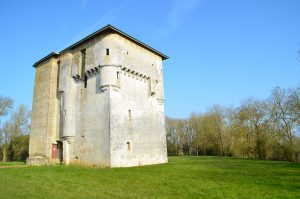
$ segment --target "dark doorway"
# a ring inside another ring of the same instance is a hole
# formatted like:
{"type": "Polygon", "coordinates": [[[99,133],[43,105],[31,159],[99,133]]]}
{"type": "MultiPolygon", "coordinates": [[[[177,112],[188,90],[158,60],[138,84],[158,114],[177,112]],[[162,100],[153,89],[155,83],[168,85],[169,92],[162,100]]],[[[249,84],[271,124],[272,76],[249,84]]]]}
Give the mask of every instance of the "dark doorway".
{"type": "Polygon", "coordinates": [[[58,157],[61,163],[63,160],[63,145],[61,141],[57,141],[58,145],[58,157]]]}

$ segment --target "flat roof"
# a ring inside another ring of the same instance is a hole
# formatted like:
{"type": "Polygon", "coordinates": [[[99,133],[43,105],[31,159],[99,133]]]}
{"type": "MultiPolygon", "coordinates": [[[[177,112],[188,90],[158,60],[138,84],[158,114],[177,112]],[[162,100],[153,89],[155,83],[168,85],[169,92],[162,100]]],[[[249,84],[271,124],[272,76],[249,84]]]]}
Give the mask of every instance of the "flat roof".
{"type": "Polygon", "coordinates": [[[129,35],[120,30],[109,24],[104,27],[87,36],[75,43],[64,49],[58,53],[54,52],[51,53],[44,57],[38,61],[34,63],[33,67],[35,67],[42,62],[53,56],[58,56],[58,55],[76,47],[77,46],[90,39],[104,32],[105,31],[110,30],[116,32],[135,43],[141,46],[158,55],[164,60],[169,58],[169,57],[162,53],[156,50],[148,45],[129,35]]]}

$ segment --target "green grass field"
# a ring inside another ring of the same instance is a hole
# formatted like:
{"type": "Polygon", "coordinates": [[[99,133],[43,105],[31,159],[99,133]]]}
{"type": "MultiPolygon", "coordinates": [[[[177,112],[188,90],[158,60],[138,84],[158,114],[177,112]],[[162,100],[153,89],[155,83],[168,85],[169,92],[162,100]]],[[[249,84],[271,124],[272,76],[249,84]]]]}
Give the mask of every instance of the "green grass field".
{"type": "Polygon", "coordinates": [[[25,162],[0,162],[0,168],[6,166],[21,166],[25,165],[25,162]]]}
{"type": "MultiPolygon", "coordinates": [[[[0,194],[0,198],[300,198],[300,164],[296,163],[272,161],[264,161],[222,157],[170,157],[168,164],[137,167],[131,168],[119,168],[107,169],[88,168],[76,166],[54,166],[32,167],[12,168],[0,168],[0,194]]],[[[0,163],[1,167],[4,163],[0,163]]]]}

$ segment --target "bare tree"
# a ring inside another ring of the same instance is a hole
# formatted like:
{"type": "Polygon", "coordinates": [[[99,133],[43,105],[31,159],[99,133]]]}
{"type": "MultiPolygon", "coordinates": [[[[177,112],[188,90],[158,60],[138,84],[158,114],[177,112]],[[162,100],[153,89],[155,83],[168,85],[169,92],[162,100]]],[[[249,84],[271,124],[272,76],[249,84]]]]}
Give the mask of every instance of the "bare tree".
{"type": "Polygon", "coordinates": [[[13,100],[7,97],[1,97],[0,95],[0,116],[4,116],[7,115],[8,111],[12,108],[13,104],[13,100]]]}
{"type": "Polygon", "coordinates": [[[193,128],[193,135],[192,133],[193,141],[192,139],[191,144],[193,147],[197,156],[199,155],[200,149],[203,144],[202,133],[201,125],[202,120],[202,116],[200,114],[192,113],[189,119],[189,125],[192,130],[193,128]]]}
{"type": "Polygon", "coordinates": [[[267,108],[266,110],[267,105],[265,102],[257,100],[253,100],[249,99],[241,106],[241,111],[243,111],[248,122],[249,126],[249,130],[254,132],[255,138],[255,149],[256,157],[259,159],[265,159],[267,150],[266,147],[267,138],[266,131],[270,119],[267,113],[267,108]]]}
{"type": "Polygon", "coordinates": [[[179,148],[178,150],[180,143],[180,139],[179,135],[177,131],[177,120],[175,119],[170,118],[166,117],[166,126],[167,142],[167,146],[168,154],[171,155],[178,155],[179,153],[178,154],[179,148]]]}
{"type": "MultiPolygon", "coordinates": [[[[13,104],[13,100],[7,97],[1,97],[0,95],[0,117],[2,116],[6,116],[11,108],[12,108],[13,104]]],[[[3,150],[3,154],[5,153],[6,155],[6,146],[2,144],[5,143],[6,143],[6,134],[8,130],[8,127],[6,123],[4,126],[3,124],[3,128],[0,128],[0,148],[2,145],[3,150]]],[[[0,119],[0,123],[1,125],[1,121],[0,119]]],[[[4,156],[3,157],[4,159],[4,156]]],[[[6,159],[6,156],[5,157],[6,159]]]]}
{"type": "Polygon", "coordinates": [[[297,87],[289,89],[289,98],[290,112],[294,120],[298,127],[300,126],[300,86],[297,87]]]}
{"type": "Polygon", "coordinates": [[[225,113],[224,108],[218,105],[214,105],[210,111],[210,114],[212,122],[214,132],[218,135],[217,136],[219,144],[220,151],[220,155],[224,155],[225,150],[224,149],[224,139],[225,135],[224,135],[226,131],[225,130],[225,113]]]}
{"type": "Polygon", "coordinates": [[[29,132],[29,125],[30,111],[24,105],[20,105],[15,112],[12,113],[9,119],[5,122],[1,131],[3,135],[4,139],[3,148],[3,161],[20,159],[16,156],[20,156],[21,150],[23,146],[23,142],[26,142],[27,136],[29,132]],[[26,139],[22,139],[25,135],[26,139]]]}
{"type": "Polygon", "coordinates": [[[271,114],[273,122],[277,132],[281,134],[284,142],[285,142],[285,155],[287,160],[295,160],[295,149],[296,151],[295,144],[295,119],[293,116],[293,109],[291,109],[291,99],[287,90],[276,87],[272,92],[271,99],[270,97],[271,109],[271,114]]]}
{"type": "Polygon", "coordinates": [[[12,131],[12,126],[10,122],[6,121],[3,125],[3,128],[1,129],[1,133],[3,136],[4,142],[2,148],[3,157],[2,155],[3,160],[1,161],[6,162],[7,160],[7,156],[8,152],[9,144],[11,141],[11,137],[10,135],[12,131]]]}
{"type": "Polygon", "coordinates": [[[276,88],[272,91],[271,96],[266,100],[259,100],[247,99],[238,108],[226,108],[215,105],[205,113],[192,113],[188,119],[176,119],[166,118],[168,155],[220,155],[244,157],[263,159],[271,159],[295,161],[300,159],[300,98],[300,87],[286,89],[276,88]]]}

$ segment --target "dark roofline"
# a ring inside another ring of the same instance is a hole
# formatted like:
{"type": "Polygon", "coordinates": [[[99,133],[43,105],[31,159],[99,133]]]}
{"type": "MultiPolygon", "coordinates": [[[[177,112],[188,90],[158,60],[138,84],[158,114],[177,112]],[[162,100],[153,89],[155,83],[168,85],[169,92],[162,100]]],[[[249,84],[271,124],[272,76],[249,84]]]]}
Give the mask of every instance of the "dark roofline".
{"type": "Polygon", "coordinates": [[[152,52],[162,57],[163,60],[168,59],[169,57],[162,53],[156,50],[148,45],[129,35],[120,30],[109,24],[104,27],[87,36],[75,43],[66,48],[58,53],[53,52],[48,55],[35,63],[32,67],[36,67],[38,64],[54,55],[56,56],[69,50],[74,48],[82,43],[99,34],[107,30],[112,30],[116,32],[130,40],[138,44],[152,52]]]}
{"type": "Polygon", "coordinates": [[[59,53],[67,52],[66,51],[71,49],[79,45],[89,39],[107,30],[112,30],[133,41],[138,44],[155,53],[156,54],[160,55],[163,59],[164,60],[169,58],[169,57],[158,51],[146,44],[131,36],[120,30],[109,24],[104,27],[89,35],[77,42],[63,50],[59,53]]]}
{"type": "Polygon", "coordinates": [[[52,52],[51,53],[44,57],[38,61],[34,63],[33,67],[36,67],[37,65],[51,57],[57,57],[59,54],[60,53],[52,52]]]}

